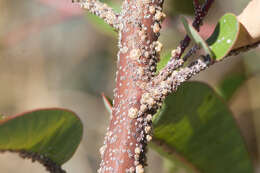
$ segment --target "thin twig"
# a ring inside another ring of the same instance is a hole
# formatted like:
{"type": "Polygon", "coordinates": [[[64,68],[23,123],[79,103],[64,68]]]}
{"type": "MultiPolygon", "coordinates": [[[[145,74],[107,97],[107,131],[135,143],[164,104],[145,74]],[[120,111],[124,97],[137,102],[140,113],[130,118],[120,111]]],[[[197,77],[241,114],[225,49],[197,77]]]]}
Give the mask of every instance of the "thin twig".
{"type": "Polygon", "coordinates": [[[252,44],[241,47],[233,50],[229,52],[229,53],[225,58],[230,56],[234,56],[239,54],[243,52],[246,52],[257,47],[259,47],[260,43],[260,41],[256,41],[258,42],[252,44]]]}
{"type": "MultiPolygon", "coordinates": [[[[188,47],[190,43],[190,39],[188,35],[186,35],[184,39],[180,42],[180,44],[176,49],[172,51],[171,58],[167,65],[161,70],[158,76],[160,78],[164,80],[175,70],[180,67],[184,64],[185,60],[181,60],[180,58],[184,52],[187,47],[188,47]],[[174,66],[173,64],[178,64],[178,66],[174,66]]],[[[199,4],[196,0],[194,0],[195,10],[195,18],[192,25],[198,32],[203,20],[207,14],[210,8],[214,1],[215,0],[206,0],[206,1],[201,7],[199,4]]],[[[155,78],[155,82],[159,80],[155,78]]]]}
{"type": "MultiPolygon", "coordinates": [[[[194,4],[195,16],[194,20],[192,24],[194,28],[198,31],[200,30],[200,26],[202,25],[203,20],[207,14],[210,8],[214,1],[215,0],[206,0],[206,2],[201,6],[194,0],[194,4]]],[[[188,35],[186,35],[184,39],[180,43],[181,53],[175,58],[180,58],[185,50],[189,45],[190,41],[190,39],[188,35]]]]}
{"type": "Polygon", "coordinates": [[[189,66],[181,68],[177,71],[176,69],[166,80],[159,82],[161,83],[156,83],[156,85],[152,87],[151,86],[147,92],[148,94],[149,92],[150,97],[152,97],[154,101],[154,105],[151,105],[151,107],[156,107],[161,106],[164,100],[169,94],[174,92],[177,90],[178,86],[189,79],[196,74],[205,69],[209,66],[210,62],[205,60],[207,59],[202,59],[198,58],[196,61],[192,62],[189,66]]]}
{"type": "MultiPolygon", "coordinates": [[[[119,15],[113,10],[114,9],[108,6],[108,5],[97,0],[80,0],[76,2],[79,3],[83,9],[85,9],[104,20],[105,22],[111,26],[116,30],[119,30],[119,18],[118,20],[119,15]]],[[[75,2],[74,0],[73,2],[75,2]]]]}
{"type": "Polygon", "coordinates": [[[200,4],[199,5],[199,0],[193,0],[194,7],[198,7],[200,4]]]}
{"type": "MultiPolygon", "coordinates": [[[[215,62],[210,61],[206,55],[203,59],[199,59],[194,62],[192,62],[189,66],[182,68],[178,71],[174,71],[165,81],[158,83],[160,82],[156,83],[159,84],[152,90],[157,90],[161,91],[160,99],[155,95],[151,96],[153,97],[157,100],[163,100],[166,96],[175,91],[180,84],[186,81],[195,75],[199,73],[204,70],[210,66],[219,62],[221,61],[213,61],[215,62]]],[[[224,59],[231,56],[234,56],[243,52],[246,52],[250,50],[259,46],[260,45],[260,41],[231,51],[230,52],[224,59]]]]}
{"type": "Polygon", "coordinates": [[[197,52],[197,50],[201,49],[199,48],[201,47],[197,44],[193,46],[187,53],[183,58],[184,63],[185,62],[193,55],[197,52]]]}

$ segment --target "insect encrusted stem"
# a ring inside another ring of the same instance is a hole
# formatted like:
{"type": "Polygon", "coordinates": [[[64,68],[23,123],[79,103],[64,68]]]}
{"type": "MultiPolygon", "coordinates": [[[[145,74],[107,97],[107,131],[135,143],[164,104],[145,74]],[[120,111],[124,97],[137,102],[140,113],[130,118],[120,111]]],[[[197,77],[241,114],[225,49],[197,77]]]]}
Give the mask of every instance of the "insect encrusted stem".
{"type": "Polygon", "coordinates": [[[110,172],[117,173],[143,173],[146,162],[146,144],[152,139],[151,134],[151,123],[153,111],[148,105],[142,103],[142,98],[152,102],[154,101],[142,94],[145,92],[148,82],[156,75],[156,64],[158,60],[159,54],[162,48],[162,44],[157,41],[161,27],[161,23],[165,16],[165,15],[162,11],[163,0],[125,0],[123,3],[122,10],[119,17],[119,47],[116,78],[116,87],[114,91],[114,100],[110,124],[105,137],[104,144],[101,148],[100,151],[102,159],[100,166],[99,172],[106,173],[110,172]]]}
{"type": "MultiPolygon", "coordinates": [[[[210,57],[205,56],[199,57],[195,61],[190,63],[191,64],[186,67],[181,68],[178,70],[176,70],[171,73],[166,80],[160,79],[160,75],[156,77],[157,81],[153,81],[150,85],[154,87],[151,87],[149,93],[154,93],[151,96],[158,105],[161,105],[165,98],[170,94],[176,91],[179,85],[186,81],[195,75],[199,73],[204,70],[210,66],[215,65],[213,64],[217,63],[221,61],[212,61],[211,62],[210,57]],[[158,93],[160,94],[155,94],[158,93]]],[[[260,41],[255,42],[255,43],[242,47],[232,50],[227,56],[221,60],[223,60],[228,57],[237,55],[241,53],[246,52],[257,47],[259,47],[260,43],[260,41]]]]}
{"type": "Polygon", "coordinates": [[[119,15],[113,10],[114,9],[108,6],[108,5],[97,0],[76,0],[71,2],[76,2],[80,4],[82,8],[87,10],[93,14],[96,15],[102,19],[108,24],[114,28],[115,30],[119,30],[119,18],[118,20],[119,15]]]}
{"type": "Polygon", "coordinates": [[[193,3],[195,8],[199,6],[199,0],[193,0],[193,3]]]}

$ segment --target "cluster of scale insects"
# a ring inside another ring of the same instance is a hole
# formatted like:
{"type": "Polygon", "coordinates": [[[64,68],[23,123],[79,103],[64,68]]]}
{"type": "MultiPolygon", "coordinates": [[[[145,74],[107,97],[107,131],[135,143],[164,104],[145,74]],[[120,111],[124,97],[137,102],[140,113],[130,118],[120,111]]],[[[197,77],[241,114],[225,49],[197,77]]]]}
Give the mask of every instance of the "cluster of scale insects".
{"type": "MultiPolygon", "coordinates": [[[[46,169],[47,170],[52,173],[66,173],[66,171],[61,168],[61,166],[52,161],[49,157],[43,154],[40,154],[35,152],[31,152],[23,150],[17,150],[19,151],[13,150],[8,150],[8,152],[17,153],[19,154],[19,156],[25,159],[31,159],[33,163],[34,162],[37,161],[43,165],[46,169]]],[[[1,151],[0,149],[0,152],[6,152],[6,149],[5,151],[1,151]]]]}

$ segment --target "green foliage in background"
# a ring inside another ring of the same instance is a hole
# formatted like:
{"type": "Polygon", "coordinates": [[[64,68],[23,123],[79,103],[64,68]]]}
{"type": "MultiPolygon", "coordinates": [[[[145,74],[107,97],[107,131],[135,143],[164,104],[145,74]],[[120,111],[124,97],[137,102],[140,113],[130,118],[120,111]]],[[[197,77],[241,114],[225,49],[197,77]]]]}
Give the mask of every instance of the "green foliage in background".
{"type": "Polygon", "coordinates": [[[222,80],[218,87],[219,94],[227,101],[229,101],[240,86],[245,82],[247,78],[245,74],[243,73],[237,73],[229,75],[222,80]]]}
{"type": "Polygon", "coordinates": [[[222,172],[237,173],[253,173],[253,166],[251,161],[243,139],[231,112],[226,104],[220,98],[217,93],[206,84],[198,82],[187,82],[180,86],[177,92],[169,96],[165,101],[163,106],[153,120],[154,132],[154,140],[151,146],[164,156],[174,161],[178,160],[180,161],[187,160],[181,163],[188,163],[188,167],[194,171],[198,171],[202,173],[218,173],[222,172]]]}
{"type": "Polygon", "coordinates": [[[19,115],[13,116],[0,120],[0,151],[5,151],[24,152],[29,154],[27,155],[33,155],[37,156],[36,160],[44,159],[46,158],[58,165],[61,165],[70,159],[76,150],[82,138],[83,126],[76,114],[70,111],[63,109],[44,109],[40,110],[37,110],[30,112],[23,113],[19,115]]]}
{"type": "MultiPolygon", "coordinates": [[[[170,14],[174,15],[179,14],[184,14],[193,15],[194,13],[194,11],[193,0],[181,0],[183,1],[177,0],[172,0],[167,3],[169,4],[168,8],[170,12],[170,14]]],[[[200,3],[202,3],[206,0],[199,0],[200,3]]]]}

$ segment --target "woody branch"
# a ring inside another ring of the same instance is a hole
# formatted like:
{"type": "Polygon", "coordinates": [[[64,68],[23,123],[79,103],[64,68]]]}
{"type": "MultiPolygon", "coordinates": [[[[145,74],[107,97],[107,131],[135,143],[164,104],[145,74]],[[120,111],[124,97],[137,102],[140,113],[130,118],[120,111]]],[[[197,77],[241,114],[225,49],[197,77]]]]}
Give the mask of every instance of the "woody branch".
{"type": "Polygon", "coordinates": [[[158,50],[161,49],[161,44],[157,41],[162,21],[165,16],[162,12],[162,0],[139,0],[137,1],[125,0],[119,18],[120,18],[119,25],[119,46],[116,81],[116,87],[114,91],[114,100],[111,119],[109,127],[107,131],[103,147],[100,150],[102,158],[99,171],[102,172],[135,172],[140,173],[144,172],[144,167],[146,160],[145,155],[147,142],[151,140],[151,123],[153,110],[147,108],[146,105],[142,105],[140,101],[149,81],[155,76],[156,68],[156,64],[158,60],[158,50]],[[146,110],[145,112],[140,110],[146,110]]]}

